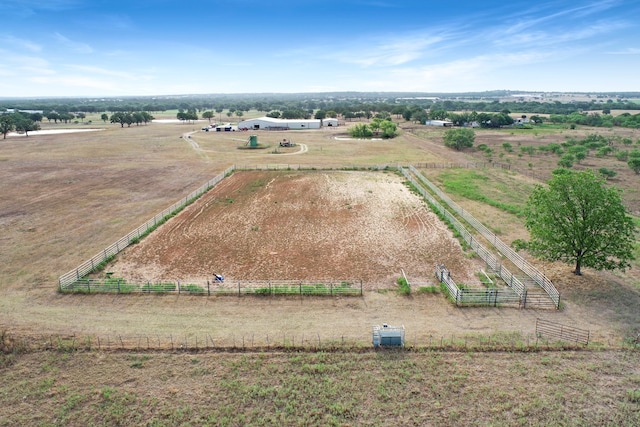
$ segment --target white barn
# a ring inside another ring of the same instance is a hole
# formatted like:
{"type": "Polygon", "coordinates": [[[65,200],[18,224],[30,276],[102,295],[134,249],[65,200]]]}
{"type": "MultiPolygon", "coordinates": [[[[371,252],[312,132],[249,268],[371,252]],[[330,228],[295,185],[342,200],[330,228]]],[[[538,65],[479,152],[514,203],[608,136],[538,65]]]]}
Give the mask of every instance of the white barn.
{"type": "Polygon", "coordinates": [[[424,125],[431,126],[449,127],[453,127],[453,122],[446,120],[427,120],[424,125]]]}
{"type": "Polygon", "coordinates": [[[321,127],[322,121],[318,119],[279,119],[267,117],[261,117],[259,118],[245,120],[238,123],[238,128],[242,130],[246,129],[249,130],[278,130],[301,129],[318,129],[321,127]]]}

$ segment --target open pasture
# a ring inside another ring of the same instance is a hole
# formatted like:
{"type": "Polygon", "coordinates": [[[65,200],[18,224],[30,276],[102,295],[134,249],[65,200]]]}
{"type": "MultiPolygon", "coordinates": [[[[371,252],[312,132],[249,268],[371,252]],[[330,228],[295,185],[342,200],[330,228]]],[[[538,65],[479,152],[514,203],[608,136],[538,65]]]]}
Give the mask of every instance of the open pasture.
{"type": "MultiPolygon", "coordinates": [[[[586,271],[582,278],[574,278],[566,265],[539,264],[564,295],[562,311],[503,308],[455,308],[441,295],[415,293],[408,297],[389,290],[368,291],[360,298],[283,298],[128,295],[58,295],[55,279],[232,165],[280,164],[330,166],[475,161],[473,153],[458,153],[443,148],[439,131],[420,136],[406,132],[392,141],[336,141],[329,132],[295,132],[258,135],[262,139],[286,137],[309,146],[308,153],[284,156],[263,151],[238,150],[228,134],[205,134],[190,124],[152,124],[122,129],[117,125],[105,125],[106,131],[9,139],[0,143],[0,332],[8,331],[2,338],[23,337],[41,346],[54,336],[94,338],[124,339],[135,346],[143,340],[197,339],[236,344],[250,337],[263,346],[267,337],[306,343],[357,343],[355,350],[341,349],[334,353],[280,352],[211,353],[143,352],[72,352],[58,351],[0,355],[2,425],[144,424],[151,425],[250,423],[377,425],[395,424],[468,425],[638,425],[639,377],[636,351],[538,352],[531,353],[455,351],[369,352],[372,324],[405,324],[409,344],[420,346],[436,341],[492,340],[498,344],[533,336],[537,317],[590,330],[594,346],[617,345],[638,331],[639,294],[627,275],[586,271]],[[194,131],[195,147],[183,135],[194,131]]],[[[277,220],[282,206],[269,196],[284,201],[283,187],[304,200],[302,213],[313,207],[310,196],[284,178],[305,181],[306,173],[282,170],[277,181],[255,178],[264,172],[239,173],[210,195],[165,225],[166,231],[143,240],[136,252],[163,236],[189,237],[188,231],[206,228],[194,216],[207,205],[229,220],[227,248],[245,256],[244,266],[249,268],[257,262],[268,271],[273,254],[253,250],[242,238],[262,236],[261,246],[268,246],[272,236],[294,238],[277,220]],[[259,200],[274,208],[274,212],[249,209],[259,200]]],[[[486,198],[517,206],[513,196],[527,197],[525,187],[537,181],[498,170],[475,171],[487,179],[469,179],[486,198]]],[[[452,197],[506,241],[522,236],[522,220],[498,207],[451,192],[452,197]]],[[[334,222],[346,225],[365,209],[376,210],[364,200],[382,196],[374,180],[360,183],[364,195],[336,198],[334,222]]],[[[310,172],[341,188],[339,178],[368,176],[372,172],[310,172]]],[[[375,256],[383,267],[411,259],[404,252],[379,258],[381,248],[375,247],[362,258],[375,256]]],[[[415,202],[392,173],[374,173],[388,182],[400,200],[415,202]]],[[[461,178],[449,174],[440,181],[432,169],[422,171],[441,186],[461,178]]],[[[377,207],[383,213],[402,212],[402,204],[394,202],[377,207]]],[[[389,282],[398,271],[373,270],[371,275],[389,282]]],[[[306,249],[285,255],[297,260],[297,252],[304,252],[310,269],[318,268],[306,249]]],[[[416,216],[404,223],[407,230],[421,230],[416,216]]],[[[326,242],[309,240],[311,247],[332,247],[326,242]]],[[[137,256],[132,252],[122,259],[128,262],[137,256]]],[[[358,230],[352,241],[366,237],[358,230]]],[[[393,239],[387,248],[401,247],[393,239]]]]}
{"type": "MultiPolygon", "coordinates": [[[[362,299],[347,301],[308,300],[301,304],[296,301],[257,301],[253,299],[192,299],[199,297],[91,296],[58,295],[55,290],[57,276],[68,271],[233,164],[263,165],[287,163],[321,167],[428,162],[454,161],[469,159],[466,154],[444,149],[438,136],[423,138],[406,132],[391,141],[336,140],[334,135],[344,136],[344,130],[258,133],[259,138],[286,138],[308,145],[308,153],[286,156],[260,151],[236,150],[237,142],[226,138],[246,137],[247,132],[207,133],[190,124],[152,124],[127,128],[109,124],[104,131],[79,134],[51,135],[6,140],[0,147],[0,219],[3,232],[0,271],[0,286],[4,294],[0,302],[0,327],[23,333],[163,333],[244,333],[294,330],[311,333],[319,330],[361,335],[375,322],[403,323],[424,338],[434,333],[507,330],[531,333],[537,313],[510,309],[452,309],[441,296],[421,295],[406,299],[389,293],[366,293],[362,299]],[[195,147],[182,135],[196,131],[192,136],[202,150],[195,147]],[[276,306],[279,316],[269,315],[276,306]]],[[[294,277],[302,272],[302,266],[283,265],[271,251],[267,233],[279,233],[290,239],[294,236],[279,225],[270,232],[269,223],[277,218],[256,208],[261,203],[247,201],[247,209],[253,203],[254,213],[236,211],[230,218],[234,227],[218,225],[230,234],[224,244],[231,250],[235,238],[235,254],[242,259],[242,271],[237,264],[220,258],[197,273],[207,275],[223,266],[228,277],[250,274],[254,277],[270,278],[262,270],[294,277]],[[262,236],[263,250],[242,241],[238,233],[255,238],[262,236]]],[[[614,315],[604,311],[594,325],[589,301],[579,305],[565,300],[567,310],[543,313],[555,320],[590,329],[605,342],[625,336],[629,327],[614,315]]],[[[397,254],[374,245],[353,258],[359,263],[377,266],[369,274],[387,285],[400,274],[397,254]]],[[[287,259],[303,259],[316,277],[338,276],[326,270],[346,267],[327,261],[317,268],[318,253],[310,250],[322,244],[344,257],[330,242],[308,240],[309,250],[302,251],[306,259],[287,252],[287,259]]],[[[432,266],[426,262],[419,267],[413,258],[406,274],[427,277],[432,266]]],[[[361,208],[344,196],[337,212],[347,216],[361,208]]],[[[402,210],[402,204],[387,202],[365,209],[384,212],[402,210]]],[[[352,240],[366,242],[382,230],[359,231],[352,240]]],[[[237,187],[266,196],[271,194],[265,185],[237,187]]],[[[231,212],[240,205],[225,202],[227,195],[214,204],[231,212]]],[[[359,198],[380,197],[375,184],[370,194],[365,191],[359,198]]],[[[385,238],[384,248],[400,248],[394,239],[385,238]]],[[[285,200],[281,193],[267,203],[276,209],[276,201],[285,200]]],[[[355,173],[341,172],[333,176],[352,177],[355,173]]],[[[301,191],[286,185],[278,191],[301,191]]],[[[396,181],[394,185],[402,196],[405,190],[396,181]]],[[[385,172],[384,179],[395,180],[393,175],[385,172]]],[[[314,227],[309,226],[298,229],[301,234],[314,227]]],[[[491,221],[491,227],[497,228],[501,225],[491,221]]],[[[313,207],[309,198],[306,208],[313,207]]]]}

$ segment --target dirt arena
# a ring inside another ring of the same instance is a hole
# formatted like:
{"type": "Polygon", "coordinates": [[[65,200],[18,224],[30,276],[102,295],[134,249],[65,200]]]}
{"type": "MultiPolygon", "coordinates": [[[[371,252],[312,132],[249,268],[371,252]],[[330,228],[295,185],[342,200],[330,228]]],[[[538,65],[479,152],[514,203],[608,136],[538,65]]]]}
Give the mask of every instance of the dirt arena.
{"type": "Polygon", "coordinates": [[[122,277],[130,281],[148,281],[179,280],[183,282],[204,283],[215,273],[222,274],[230,281],[279,279],[296,280],[362,280],[366,289],[392,288],[403,269],[413,282],[433,282],[434,267],[438,262],[450,266],[458,282],[478,281],[476,274],[482,266],[478,260],[467,257],[450,231],[403,183],[401,178],[392,172],[318,171],[247,171],[235,173],[142,241],[124,251],[108,269],[116,277],[122,277]]]}

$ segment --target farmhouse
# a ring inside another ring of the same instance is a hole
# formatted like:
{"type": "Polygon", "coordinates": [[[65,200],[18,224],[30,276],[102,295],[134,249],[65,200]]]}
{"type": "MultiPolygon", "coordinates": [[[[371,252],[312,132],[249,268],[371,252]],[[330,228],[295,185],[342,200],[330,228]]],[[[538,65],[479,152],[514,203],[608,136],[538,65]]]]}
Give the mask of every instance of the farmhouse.
{"type": "Polygon", "coordinates": [[[424,125],[431,126],[449,127],[453,127],[453,122],[446,120],[427,120],[424,125]]]}
{"type": "MultiPolygon", "coordinates": [[[[319,129],[322,125],[322,120],[316,119],[279,119],[267,117],[259,117],[261,118],[250,119],[239,122],[238,127],[239,129],[262,130],[278,130],[301,129],[319,129]]],[[[337,125],[337,121],[336,119],[335,125],[337,125]]]]}
{"type": "Polygon", "coordinates": [[[530,119],[525,117],[517,117],[519,118],[514,118],[514,123],[513,123],[515,126],[522,125],[530,123],[530,119]]]}

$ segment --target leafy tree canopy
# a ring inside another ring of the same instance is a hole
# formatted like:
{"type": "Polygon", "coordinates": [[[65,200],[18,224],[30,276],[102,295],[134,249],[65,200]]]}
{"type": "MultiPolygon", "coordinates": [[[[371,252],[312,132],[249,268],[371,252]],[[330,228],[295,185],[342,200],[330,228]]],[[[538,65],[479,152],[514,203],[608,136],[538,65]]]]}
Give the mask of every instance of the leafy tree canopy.
{"type": "Polygon", "coordinates": [[[12,116],[7,114],[4,114],[0,115],[0,131],[3,135],[3,139],[6,139],[7,134],[12,131],[15,127],[15,123],[12,116]]]}
{"type": "Polygon", "coordinates": [[[455,129],[450,129],[445,132],[444,137],[444,145],[450,148],[455,148],[456,150],[460,150],[466,147],[472,147],[475,140],[475,132],[471,129],[463,128],[455,129]]]}
{"type": "Polygon", "coordinates": [[[635,224],[623,205],[620,190],[613,187],[606,186],[604,178],[590,171],[573,171],[564,168],[560,173],[555,173],[547,187],[536,186],[526,205],[526,226],[531,236],[529,247],[532,253],[544,259],[552,261],[558,260],[575,264],[574,274],[581,275],[582,266],[603,270],[625,269],[630,266],[630,261],[634,259],[633,253],[636,229],[635,224]]]}

